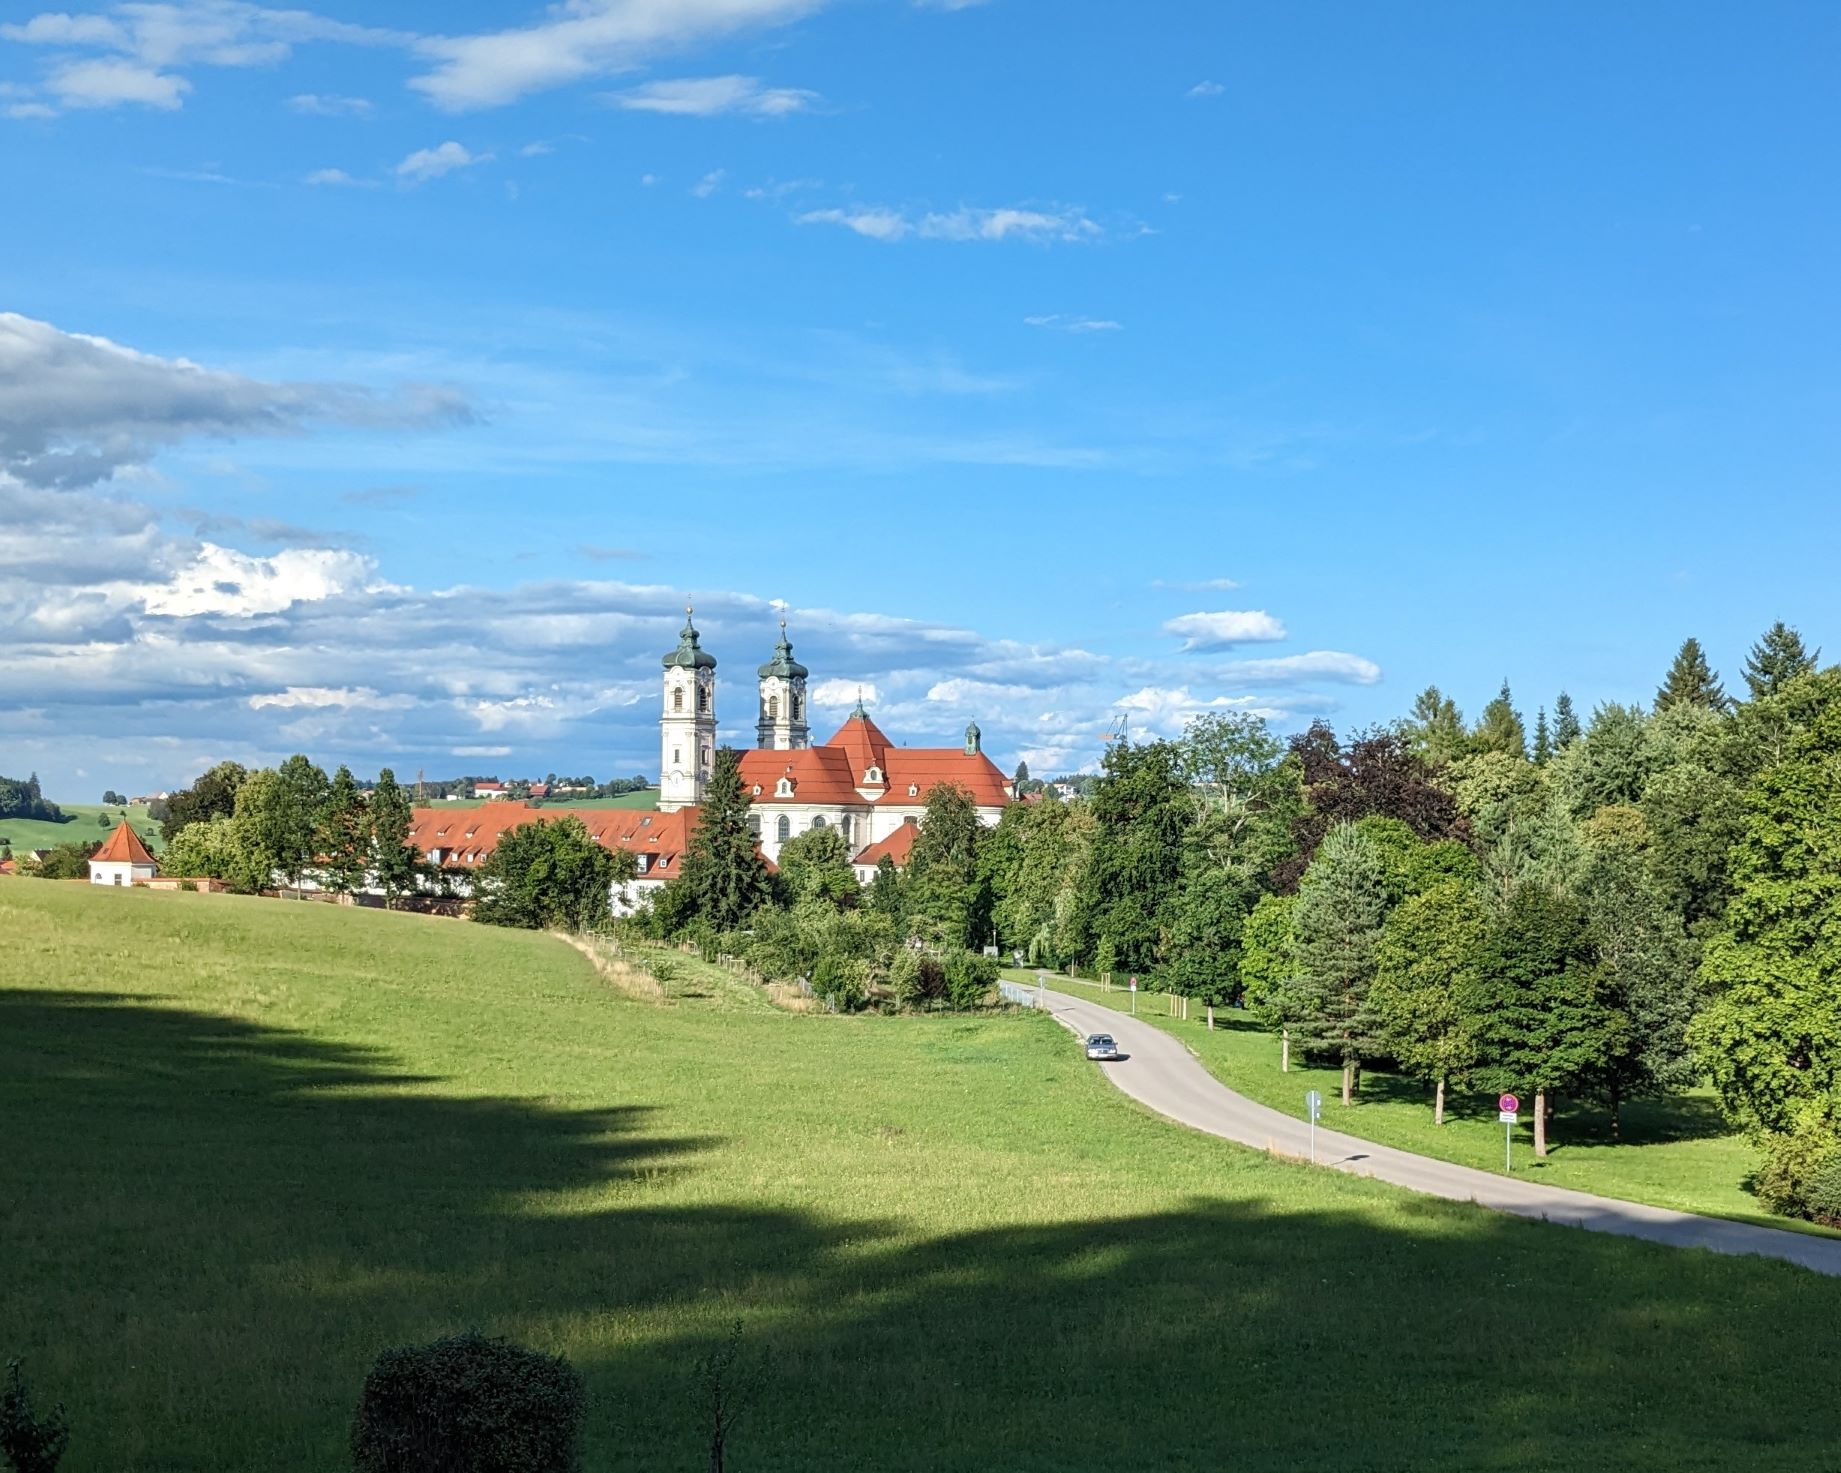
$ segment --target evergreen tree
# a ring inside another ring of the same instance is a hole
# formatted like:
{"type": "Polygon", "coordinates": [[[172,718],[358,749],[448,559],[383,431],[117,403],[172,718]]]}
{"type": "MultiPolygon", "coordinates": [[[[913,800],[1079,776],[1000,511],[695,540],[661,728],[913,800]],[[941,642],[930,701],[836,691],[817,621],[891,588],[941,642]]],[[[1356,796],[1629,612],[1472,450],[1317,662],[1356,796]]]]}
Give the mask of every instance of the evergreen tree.
{"type": "Polygon", "coordinates": [[[903,886],[903,878],[889,855],[885,854],[878,861],[875,877],[867,890],[865,904],[868,911],[887,917],[897,937],[907,936],[907,910],[903,886]]]}
{"type": "Polygon", "coordinates": [[[1557,752],[1565,749],[1582,736],[1582,728],[1570,696],[1567,692],[1563,691],[1558,694],[1555,705],[1555,722],[1553,736],[1553,749],[1557,752]]]}
{"type": "Polygon", "coordinates": [[[1477,1040],[1480,1064],[1475,1076],[1486,1089],[1532,1090],[1536,1156],[1547,1154],[1547,1116],[1551,1094],[1560,1089],[1584,1086],[1601,1075],[1606,1063],[1628,1045],[1629,1021],[1606,1004],[1586,917],[1574,902],[1536,882],[1517,884],[1478,957],[1474,975],[1460,987],[1459,1003],[1477,1040]]]}
{"type": "Polygon", "coordinates": [[[1013,782],[1018,792],[1022,791],[1022,785],[1029,781],[1030,776],[1027,761],[1019,760],[1013,776],[1013,782]]]}
{"type": "Polygon", "coordinates": [[[1434,685],[1428,687],[1416,697],[1411,715],[1402,728],[1412,749],[1418,756],[1435,766],[1443,766],[1464,755],[1468,749],[1468,740],[1464,727],[1462,714],[1454,702],[1434,685]]]}
{"type": "Polygon", "coordinates": [[[420,855],[409,839],[413,818],[410,802],[390,768],[383,768],[367,805],[371,868],[390,906],[400,897],[414,892],[426,867],[420,855]]]}
{"type": "Polygon", "coordinates": [[[1486,706],[1472,737],[1473,746],[1479,751],[1498,752],[1525,760],[1527,755],[1525,724],[1513,704],[1509,683],[1505,678],[1497,697],[1486,706]]]}
{"type": "Polygon", "coordinates": [[[696,914],[718,930],[739,928],[755,910],[771,900],[771,884],[750,825],[750,799],[740,777],[740,754],[730,747],[719,750],[683,861],[682,879],[696,914]]]}
{"type": "Polygon", "coordinates": [[[1285,990],[1283,1009],[1291,1030],[1306,1049],[1335,1055],[1343,1067],[1342,1103],[1351,1105],[1362,1061],[1380,1052],[1380,1021],[1373,1008],[1371,994],[1388,898],[1386,868],[1373,841],[1346,822],[1330,830],[1300,887],[1292,917],[1294,973],[1285,990]]]}
{"type": "Polygon", "coordinates": [[[1655,698],[1655,711],[1660,712],[1676,704],[1697,705],[1713,711],[1725,711],[1728,700],[1697,639],[1690,635],[1682,644],[1655,698]]]}
{"type": "Polygon", "coordinates": [[[342,765],[335,771],[319,824],[317,869],[324,887],[336,893],[347,894],[362,888],[367,876],[371,849],[368,818],[365,802],[348,767],[342,765]]]}
{"type": "Polygon", "coordinates": [[[1807,652],[1799,632],[1779,620],[1752,646],[1744,667],[1744,673],[1753,701],[1779,693],[1790,680],[1816,669],[1821,651],[1807,652]]]}
{"type": "Polygon", "coordinates": [[[1551,738],[1546,710],[1544,706],[1538,709],[1533,750],[1533,760],[1536,765],[1545,766],[1550,759],[1553,751],[1553,743],[1551,738]]]}

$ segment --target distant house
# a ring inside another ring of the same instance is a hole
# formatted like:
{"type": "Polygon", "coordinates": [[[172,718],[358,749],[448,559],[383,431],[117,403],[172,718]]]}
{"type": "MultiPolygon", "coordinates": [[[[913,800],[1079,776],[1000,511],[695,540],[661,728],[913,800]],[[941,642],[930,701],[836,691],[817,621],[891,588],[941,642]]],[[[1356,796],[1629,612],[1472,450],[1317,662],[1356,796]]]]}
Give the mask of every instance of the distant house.
{"type": "Polygon", "coordinates": [[[550,787],[545,783],[538,782],[529,785],[529,797],[533,799],[544,799],[550,796],[550,787]]]}
{"type": "Polygon", "coordinates": [[[495,801],[503,799],[507,796],[507,789],[504,783],[496,781],[484,781],[473,784],[474,797],[480,801],[495,801]]]}
{"type": "Polygon", "coordinates": [[[157,873],[157,864],[145,844],[129,823],[123,820],[89,862],[90,882],[95,885],[126,886],[152,880],[157,873]]]}

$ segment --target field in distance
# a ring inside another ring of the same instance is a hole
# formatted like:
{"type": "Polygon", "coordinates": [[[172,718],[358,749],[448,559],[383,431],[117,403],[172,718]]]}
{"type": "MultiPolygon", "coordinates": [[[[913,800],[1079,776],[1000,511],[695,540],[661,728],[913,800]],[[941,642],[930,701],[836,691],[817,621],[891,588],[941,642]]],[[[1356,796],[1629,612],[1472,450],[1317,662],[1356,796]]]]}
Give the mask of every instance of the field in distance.
{"type": "Polygon", "coordinates": [[[1826,1465],[1841,1434],[1825,1343],[1841,1310],[1841,1283],[1781,1263],[1703,1255],[1527,1222],[1261,1156],[1151,1117],[1111,1088],[1047,1017],[841,1017],[622,997],[562,941],[455,921],[225,896],[115,891],[0,879],[0,1117],[9,1122],[0,1233],[8,1248],[0,1358],[22,1355],[43,1400],[65,1400],[77,1430],[62,1470],[323,1470],[345,1466],[344,1438],[363,1373],[380,1348],[475,1327],[570,1356],[590,1386],[589,1469],[694,1468],[704,1456],[691,1389],[696,1359],[741,1319],[755,1384],[730,1465],[751,1470],[1421,1469],[1799,1469],[1826,1465]]]}
{"type": "Polygon", "coordinates": [[[59,803],[59,807],[69,817],[61,823],[11,818],[0,819],[0,846],[10,845],[16,857],[23,857],[25,851],[76,842],[90,843],[107,837],[124,815],[156,854],[163,845],[159,823],[150,818],[146,806],[112,807],[94,805],[59,803]],[[99,816],[106,819],[107,823],[98,823],[99,816]]]}

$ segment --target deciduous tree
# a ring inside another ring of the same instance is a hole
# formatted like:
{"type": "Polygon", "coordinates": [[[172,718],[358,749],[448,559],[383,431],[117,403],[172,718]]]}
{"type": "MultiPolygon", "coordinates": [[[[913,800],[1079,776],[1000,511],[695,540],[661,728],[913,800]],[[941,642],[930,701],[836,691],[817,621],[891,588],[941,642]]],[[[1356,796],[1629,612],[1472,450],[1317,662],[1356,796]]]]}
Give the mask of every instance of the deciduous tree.
{"type": "Polygon", "coordinates": [[[1404,901],[1387,917],[1378,946],[1372,1003],[1384,1044],[1409,1074],[1435,1084],[1434,1124],[1443,1125],[1447,1084],[1462,1078],[1478,1059],[1474,1020],[1463,1005],[1490,930],[1490,912],[1476,884],[1449,878],[1404,901]]]}

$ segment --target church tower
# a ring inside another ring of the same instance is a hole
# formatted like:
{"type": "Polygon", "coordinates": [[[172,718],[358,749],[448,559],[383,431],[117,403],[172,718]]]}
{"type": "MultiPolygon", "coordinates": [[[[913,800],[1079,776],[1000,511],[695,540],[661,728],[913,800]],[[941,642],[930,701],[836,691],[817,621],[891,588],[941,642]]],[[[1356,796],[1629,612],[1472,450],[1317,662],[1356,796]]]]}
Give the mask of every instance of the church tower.
{"type": "Polygon", "coordinates": [[[780,637],[771,660],[759,668],[759,712],[757,720],[757,748],[773,750],[798,750],[810,746],[806,707],[807,668],[793,659],[791,646],[787,638],[785,620],[780,620],[780,637]]]}
{"type": "Polygon", "coordinates": [[[700,648],[688,605],[678,647],[663,658],[663,693],[659,809],[665,812],[700,803],[713,768],[717,720],[715,712],[715,657],[700,648]]]}

